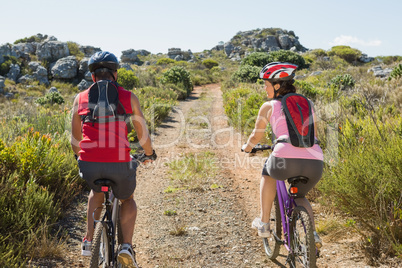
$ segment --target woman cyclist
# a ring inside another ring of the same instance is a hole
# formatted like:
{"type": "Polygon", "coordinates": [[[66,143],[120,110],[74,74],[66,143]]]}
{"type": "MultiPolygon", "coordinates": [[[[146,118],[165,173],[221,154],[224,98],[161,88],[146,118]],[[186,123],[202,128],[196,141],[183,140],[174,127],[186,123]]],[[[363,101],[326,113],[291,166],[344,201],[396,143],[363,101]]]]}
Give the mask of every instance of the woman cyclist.
{"type": "MultiPolygon", "coordinates": [[[[276,180],[285,180],[288,178],[298,176],[304,176],[309,178],[308,184],[299,185],[299,191],[295,200],[297,204],[306,208],[314,225],[314,218],[312,208],[309,202],[305,197],[308,191],[312,189],[321,178],[323,169],[323,154],[319,145],[315,144],[309,148],[302,148],[296,147],[288,142],[280,142],[275,145],[272,153],[267,160],[262,171],[262,176],[260,186],[260,193],[261,215],[253,221],[252,227],[258,229],[258,235],[262,237],[270,237],[270,217],[271,209],[276,193],[276,180]]],[[[260,73],[260,78],[264,80],[266,93],[271,101],[265,102],[260,108],[254,129],[246,144],[243,145],[242,150],[248,154],[264,135],[267,124],[270,123],[273,133],[278,140],[289,140],[289,134],[285,116],[282,110],[281,98],[289,93],[295,93],[294,78],[297,66],[293,64],[280,62],[272,62],[263,67],[260,73]]],[[[319,249],[322,245],[321,239],[314,230],[315,243],[319,249]]]]}

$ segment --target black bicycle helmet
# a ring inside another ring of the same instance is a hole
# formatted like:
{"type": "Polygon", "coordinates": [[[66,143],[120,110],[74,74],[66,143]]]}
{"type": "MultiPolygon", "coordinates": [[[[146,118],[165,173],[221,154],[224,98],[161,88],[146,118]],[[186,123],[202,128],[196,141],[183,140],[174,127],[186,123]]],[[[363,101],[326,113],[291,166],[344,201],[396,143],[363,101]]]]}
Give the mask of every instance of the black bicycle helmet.
{"type": "Polygon", "coordinates": [[[106,68],[112,71],[116,71],[119,67],[119,62],[116,56],[113,54],[107,51],[99,51],[101,52],[97,52],[93,55],[91,57],[88,62],[88,66],[91,73],[95,72],[98,69],[102,68],[106,68]]]}
{"type": "Polygon", "coordinates": [[[259,77],[264,80],[268,80],[270,82],[278,82],[294,80],[293,79],[295,75],[295,72],[298,66],[294,64],[283,62],[273,62],[264,66],[260,73],[259,77]]]}

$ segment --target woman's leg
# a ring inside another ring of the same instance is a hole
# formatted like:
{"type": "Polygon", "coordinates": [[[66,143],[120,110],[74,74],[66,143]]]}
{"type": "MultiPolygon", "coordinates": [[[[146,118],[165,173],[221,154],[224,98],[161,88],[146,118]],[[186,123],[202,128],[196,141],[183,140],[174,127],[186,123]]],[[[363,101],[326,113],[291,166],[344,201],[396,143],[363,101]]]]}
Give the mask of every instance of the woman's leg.
{"type": "Polygon", "coordinates": [[[102,205],[102,204],[104,200],[104,193],[101,192],[99,193],[92,190],[91,191],[88,197],[87,218],[87,231],[86,236],[87,240],[92,241],[94,232],[94,219],[99,220],[102,209],[96,209],[103,206],[102,205]]]}
{"type": "Polygon", "coordinates": [[[263,175],[261,179],[260,188],[260,193],[261,215],[261,221],[267,224],[270,220],[270,216],[272,205],[276,195],[276,180],[269,176],[265,175],[263,175]]]}

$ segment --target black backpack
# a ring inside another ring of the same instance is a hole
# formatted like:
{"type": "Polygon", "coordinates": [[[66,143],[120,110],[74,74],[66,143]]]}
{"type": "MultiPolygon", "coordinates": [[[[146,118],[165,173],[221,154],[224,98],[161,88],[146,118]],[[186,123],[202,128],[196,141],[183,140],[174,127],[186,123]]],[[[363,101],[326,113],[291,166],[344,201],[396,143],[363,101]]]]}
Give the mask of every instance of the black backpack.
{"type": "Polygon", "coordinates": [[[312,109],[310,101],[304,96],[300,94],[293,93],[289,93],[284,96],[280,96],[279,99],[281,99],[282,109],[285,115],[288,129],[289,133],[289,139],[278,139],[274,141],[274,144],[281,142],[287,142],[292,144],[293,146],[303,148],[309,148],[319,142],[315,138],[314,127],[314,123],[312,109]]]}
{"type": "Polygon", "coordinates": [[[101,80],[91,85],[88,91],[88,105],[87,114],[81,115],[81,119],[83,123],[91,122],[92,123],[98,122],[99,123],[104,123],[118,121],[125,121],[127,125],[129,133],[131,132],[130,115],[126,113],[126,111],[124,107],[119,100],[118,88],[118,84],[112,81],[106,80],[101,80]]]}

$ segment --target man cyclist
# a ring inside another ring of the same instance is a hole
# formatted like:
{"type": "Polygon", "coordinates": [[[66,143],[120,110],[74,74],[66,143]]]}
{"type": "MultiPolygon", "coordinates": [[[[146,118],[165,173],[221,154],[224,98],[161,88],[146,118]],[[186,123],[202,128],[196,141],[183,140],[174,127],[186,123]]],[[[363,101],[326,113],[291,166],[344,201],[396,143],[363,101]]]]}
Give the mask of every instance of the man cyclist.
{"type": "MultiPolygon", "coordinates": [[[[87,122],[81,119],[83,115],[88,108],[89,88],[76,96],[73,107],[71,145],[73,150],[77,157],[81,177],[85,180],[92,189],[88,197],[87,218],[87,231],[82,243],[82,255],[91,256],[91,242],[93,238],[94,230],[93,214],[95,210],[95,219],[99,219],[101,210],[95,208],[101,207],[104,200],[104,195],[100,190],[99,186],[94,185],[94,181],[101,178],[106,178],[114,181],[113,194],[121,201],[120,220],[123,238],[123,242],[118,255],[118,260],[125,265],[133,265],[135,261],[135,253],[132,247],[132,240],[137,212],[137,208],[133,196],[136,185],[136,162],[131,160],[129,142],[127,138],[128,131],[126,122],[122,120],[112,120],[108,122],[87,122]]],[[[131,119],[140,144],[144,150],[145,155],[152,159],[156,158],[143,114],[141,110],[139,101],[135,94],[117,85],[117,70],[120,64],[115,55],[106,51],[102,51],[94,54],[90,59],[88,64],[94,83],[105,81],[117,86],[118,99],[127,114],[133,115],[131,119]]]]}

